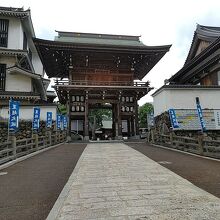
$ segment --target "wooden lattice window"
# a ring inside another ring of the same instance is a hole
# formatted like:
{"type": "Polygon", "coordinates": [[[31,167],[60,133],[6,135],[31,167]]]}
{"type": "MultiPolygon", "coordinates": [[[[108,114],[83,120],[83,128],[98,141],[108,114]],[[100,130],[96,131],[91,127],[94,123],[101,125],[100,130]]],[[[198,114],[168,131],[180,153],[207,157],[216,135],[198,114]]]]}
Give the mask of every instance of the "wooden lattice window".
{"type": "Polygon", "coordinates": [[[8,43],[8,32],[9,20],[4,19],[0,19],[0,47],[7,47],[8,43]]]}
{"type": "Polygon", "coordinates": [[[0,64],[0,91],[5,91],[5,86],[6,72],[6,64],[0,64]]]}

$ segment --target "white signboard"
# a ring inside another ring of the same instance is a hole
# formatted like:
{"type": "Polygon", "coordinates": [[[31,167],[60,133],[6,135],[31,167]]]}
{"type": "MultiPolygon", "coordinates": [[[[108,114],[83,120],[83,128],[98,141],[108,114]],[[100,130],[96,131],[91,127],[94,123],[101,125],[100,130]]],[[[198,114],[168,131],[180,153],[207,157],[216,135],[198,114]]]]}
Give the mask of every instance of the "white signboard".
{"type": "MultiPolygon", "coordinates": [[[[175,128],[174,130],[201,130],[200,119],[199,121],[198,113],[196,109],[192,110],[181,110],[175,109],[176,117],[177,120],[179,125],[179,128],[175,128]]],[[[204,108],[203,112],[203,116],[206,127],[206,130],[220,130],[220,109],[216,110],[205,110],[204,108]]]]}

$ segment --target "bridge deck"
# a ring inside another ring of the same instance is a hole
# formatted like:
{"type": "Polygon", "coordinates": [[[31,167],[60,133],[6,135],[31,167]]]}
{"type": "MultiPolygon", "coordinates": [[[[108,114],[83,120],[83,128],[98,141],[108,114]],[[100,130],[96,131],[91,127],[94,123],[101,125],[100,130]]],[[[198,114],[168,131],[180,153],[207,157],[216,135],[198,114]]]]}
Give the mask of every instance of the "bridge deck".
{"type": "MultiPolygon", "coordinates": [[[[150,146],[145,143],[128,143],[130,146],[143,153],[142,154],[120,143],[94,143],[88,145],[72,175],[78,178],[70,179],[69,183],[73,186],[68,197],[64,201],[61,198],[52,212],[54,214],[58,213],[64,219],[128,219],[196,219],[220,219],[219,213],[220,207],[219,199],[194,186],[185,180],[159,165],[151,159],[161,163],[164,166],[192,182],[196,185],[220,197],[219,185],[220,179],[220,162],[209,160],[150,146]],[[65,202],[59,212],[58,208],[61,201],[65,202]],[[144,156],[143,154],[147,155],[150,159],[144,156]]],[[[38,220],[45,219],[50,211],[73,170],[78,160],[86,145],[84,144],[65,144],[0,171],[0,219],[9,220],[11,219],[16,220],[38,220]]]]}
{"type": "Polygon", "coordinates": [[[49,212],[63,188],[74,168],[80,156],[86,145],[78,144],[71,145],[65,144],[40,154],[0,171],[0,219],[9,220],[41,220],[46,218],[49,212]]]}
{"type": "Polygon", "coordinates": [[[57,219],[61,220],[86,219],[113,219],[117,220],[148,219],[185,219],[220,219],[220,199],[204,191],[140,153],[122,143],[96,143],[94,144],[88,144],[71,176],[47,219],[52,220],[57,219]]]}

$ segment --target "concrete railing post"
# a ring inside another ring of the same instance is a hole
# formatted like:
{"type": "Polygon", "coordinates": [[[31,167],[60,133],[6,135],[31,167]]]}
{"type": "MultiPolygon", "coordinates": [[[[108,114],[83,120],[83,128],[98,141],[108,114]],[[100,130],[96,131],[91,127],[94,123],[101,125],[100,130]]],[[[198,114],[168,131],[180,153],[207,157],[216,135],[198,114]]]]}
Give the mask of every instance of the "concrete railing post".
{"type": "Polygon", "coordinates": [[[58,143],[62,142],[61,141],[61,131],[58,131],[58,143]]]}
{"type": "Polygon", "coordinates": [[[153,128],[151,131],[151,137],[152,143],[155,143],[155,139],[154,130],[153,128]]]}
{"type": "Polygon", "coordinates": [[[52,145],[52,141],[51,132],[50,130],[48,131],[47,132],[47,133],[49,145],[50,147],[52,145]]]}
{"type": "Polygon", "coordinates": [[[172,147],[173,145],[173,132],[171,130],[170,135],[170,143],[172,147]]]}
{"type": "Polygon", "coordinates": [[[200,155],[203,155],[204,151],[203,150],[204,141],[203,143],[204,135],[203,134],[199,134],[198,137],[198,151],[200,155]]]}
{"type": "Polygon", "coordinates": [[[8,137],[8,141],[11,141],[11,146],[13,150],[13,159],[16,159],[17,155],[17,148],[16,141],[16,137],[14,133],[10,133],[8,137]]]}
{"type": "Polygon", "coordinates": [[[57,138],[58,134],[58,131],[55,131],[54,142],[54,144],[57,144],[58,142],[58,136],[57,138]]]}
{"type": "Polygon", "coordinates": [[[39,145],[38,134],[34,133],[33,136],[35,144],[35,148],[37,152],[39,149],[39,145]]]}

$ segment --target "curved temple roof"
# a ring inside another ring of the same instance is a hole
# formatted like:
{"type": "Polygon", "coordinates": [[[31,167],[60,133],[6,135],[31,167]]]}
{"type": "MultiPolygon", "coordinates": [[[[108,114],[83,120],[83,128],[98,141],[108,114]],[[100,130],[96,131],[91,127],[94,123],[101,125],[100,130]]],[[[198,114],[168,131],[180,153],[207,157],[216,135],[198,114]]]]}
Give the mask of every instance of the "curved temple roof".
{"type": "Polygon", "coordinates": [[[194,33],[194,34],[191,46],[185,63],[186,64],[191,60],[194,58],[196,52],[196,48],[197,48],[201,40],[211,43],[215,41],[219,36],[220,38],[220,27],[204,26],[198,24],[195,32],[194,33]]]}
{"type": "Polygon", "coordinates": [[[218,53],[220,42],[220,27],[216,27],[208,26],[197,25],[196,32],[195,30],[192,42],[186,61],[183,67],[174,75],[169,79],[170,83],[174,84],[179,83],[185,83],[190,79],[195,78],[197,74],[199,76],[206,67],[217,60],[219,60],[219,55],[220,57],[219,51],[218,53]],[[204,41],[208,43],[206,48],[204,48],[201,52],[197,54],[197,49],[201,41],[204,41]]]}
{"type": "Polygon", "coordinates": [[[157,63],[170,49],[171,45],[157,46],[146,46],[140,41],[139,36],[114,35],[102,34],[79,33],[73,32],[58,32],[58,35],[55,39],[55,41],[44,40],[35,38],[34,42],[48,76],[51,77],[63,77],[63,78],[68,76],[69,66],[72,66],[72,56],[77,55],[84,54],[85,56],[89,54],[93,54],[94,56],[98,54],[109,54],[113,57],[118,56],[125,56],[130,63],[130,67],[134,70],[135,77],[141,80],[157,63]]]}

